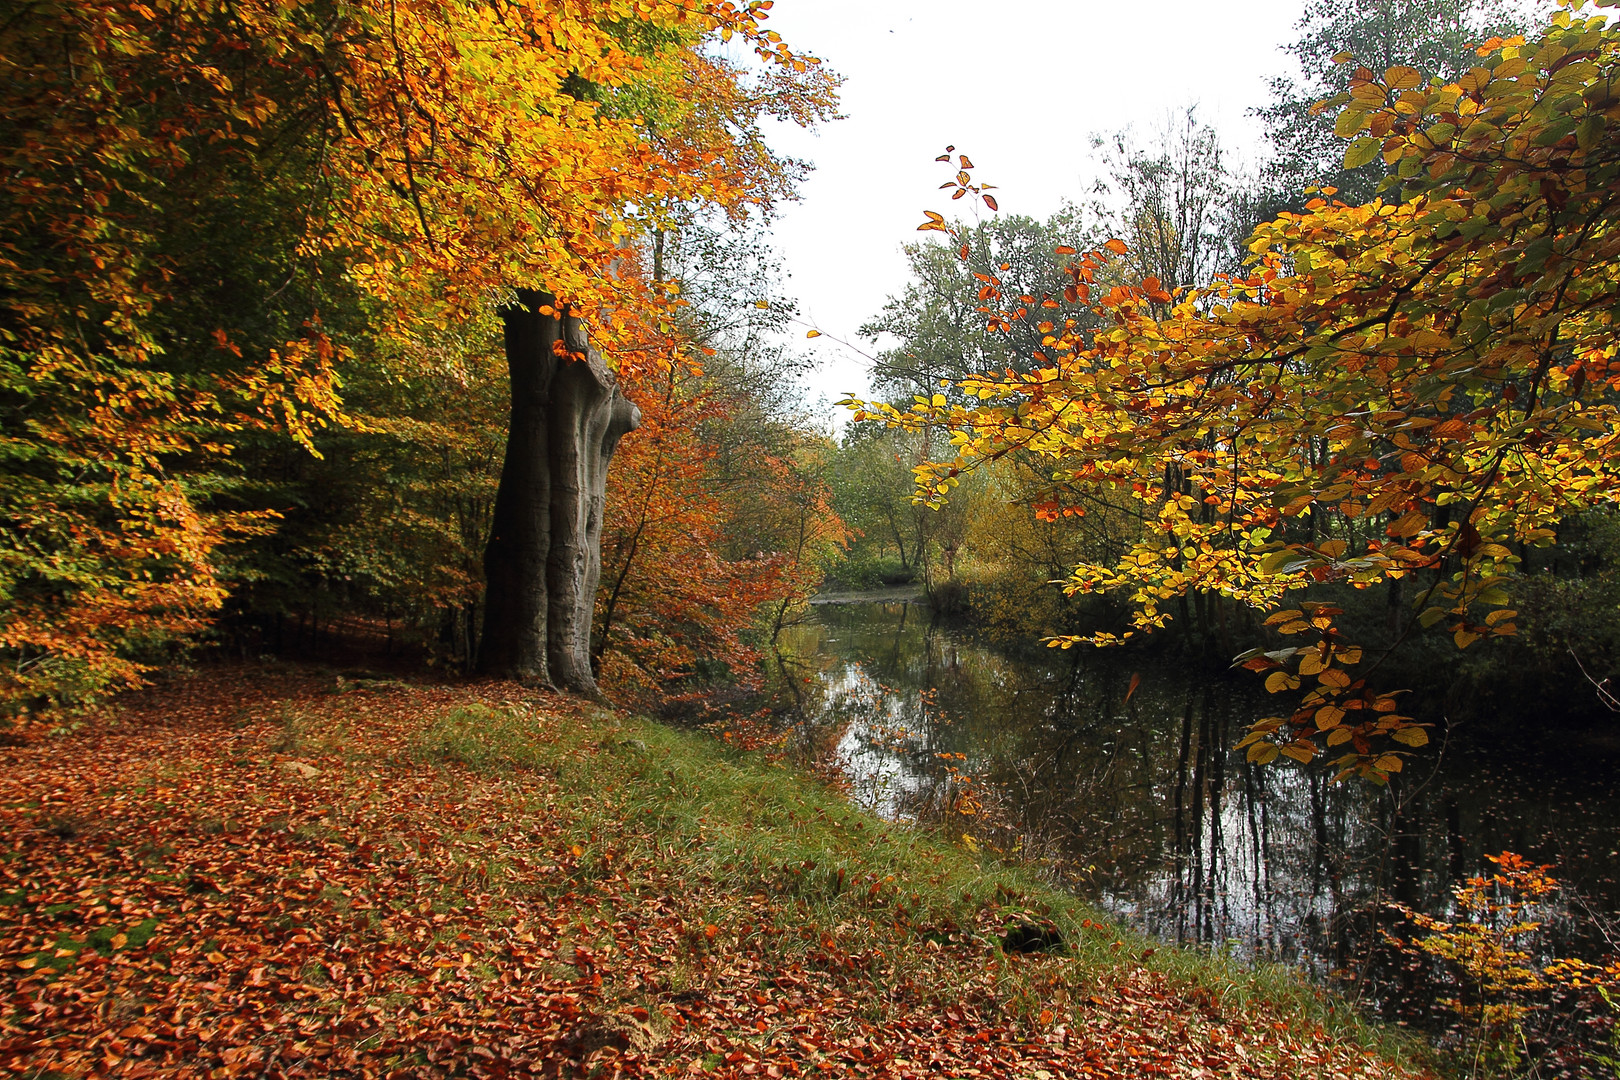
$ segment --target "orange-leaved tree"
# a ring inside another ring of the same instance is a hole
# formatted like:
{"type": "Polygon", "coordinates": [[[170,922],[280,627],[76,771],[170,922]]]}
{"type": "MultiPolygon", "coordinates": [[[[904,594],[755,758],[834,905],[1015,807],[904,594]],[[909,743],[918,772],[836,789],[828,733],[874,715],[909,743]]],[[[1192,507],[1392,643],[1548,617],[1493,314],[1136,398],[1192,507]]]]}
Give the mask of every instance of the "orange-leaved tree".
{"type": "Polygon", "coordinates": [[[73,1],[18,9],[0,27],[5,127],[0,144],[0,396],[6,434],[0,496],[0,640],[7,700],[51,701],[138,677],[144,650],[200,627],[225,594],[215,552],[233,531],[270,527],[265,515],[227,512],[220,464],[245,429],[262,429],[309,446],[320,426],[343,420],[339,373],[376,339],[508,301],[517,289],[542,290],[587,320],[609,352],[651,306],[626,255],[645,217],[683,200],[737,208],[781,194],[792,172],[763,149],[756,120],[771,110],[803,121],[826,113],[832,85],[811,60],[794,55],[759,23],[769,3],[687,0],[468,3],[416,0],[214,4],[73,1]],[[777,72],[755,80],[704,46],[741,33],[777,72]]]}
{"type": "MultiPolygon", "coordinates": [[[[1094,301],[1103,326],[1089,332],[1071,320],[1045,322],[1038,367],[961,381],[970,406],[920,397],[911,409],[856,403],[862,414],[906,427],[945,426],[959,454],[919,470],[928,497],[945,498],[962,469],[1011,454],[1026,457],[1054,476],[1056,493],[1106,487],[1138,501],[1146,523],[1141,537],[1117,562],[1076,566],[1065,586],[1074,591],[1121,590],[1134,601],[1133,633],[1164,625],[1173,599],[1201,589],[1271,611],[1268,621],[1292,642],[1240,658],[1267,675],[1268,688],[1301,695],[1287,714],[1258,720],[1244,742],[1252,760],[1331,758],[1341,774],[1384,780],[1429,736],[1368,675],[1373,655],[1341,633],[1331,606],[1287,603],[1288,594],[1323,581],[1361,587],[1404,578],[1414,602],[1400,638],[1415,626],[1444,625],[1460,647],[1515,631],[1503,586],[1525,547],[1551,544],[1563,516],[1620,500],[1617,317],[1620,304],[1620,32],[1568,2],[1535,41],[1491,39],[1479,48],[1479,64],[1454,83],[1426,82],[1411,68],[1354,71],[1350,90],[1335,100],[1349,168],[1382,157],[1390,172],[1379,201],[1349,207],[1324,190],[1301,214],[1283,214],[1252,233],[1249,271],[1174,294],[1156,279],[1104,287],[1124,243],[1076,255],[1067,296],[1094,301]]],[[[993,287],[982,312],[990,324],[1019,317],[993,287]]],[[[1032,320],[1054,305],[1023,304],[1032,320]]],[[[1055,497],[1045,514],[1071,509],[1055,497]]],[[[936,213],[921,228],[947,228],[936,213]]]]}
{"type": "Polygon", "coordinates": [[[746,684],[758,677],[759,648],[820,584],[827,554],[846,540],[846,529],[833,509],[820,455],[822,440],[788,421],[756,415],[758,404],[739,383],[670,352],[662,381],[645,380],[630,391],[642,414],[642,426],[616,456],[609,476],[594,650],[595,661],[630,696],[640,699],[703,694],[714,679],[746,684]]]}

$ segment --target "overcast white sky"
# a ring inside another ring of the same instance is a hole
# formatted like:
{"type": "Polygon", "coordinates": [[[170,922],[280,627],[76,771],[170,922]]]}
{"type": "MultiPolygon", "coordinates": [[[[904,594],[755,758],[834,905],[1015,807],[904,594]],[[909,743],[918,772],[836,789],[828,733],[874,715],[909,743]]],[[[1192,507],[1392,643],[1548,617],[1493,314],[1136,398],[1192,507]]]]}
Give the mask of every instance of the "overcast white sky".
{"type": "Polygon", "coordinates": [[[1145,132],[1194,102],[1242,160],[1257,157],[1261,134],[1246,110],[1267,100],[1267,79],[1291,68],[1280,46],[1292,40],[1304,0],[1244,0],[1239,4],[1165,0],[1140,5],[1112,0],[1003,0],[999,3],[926,0],[777,0],[769,22],[794,48],[821,56],[846,79],[842,94],[844,118],[811,135],[782,128],[774,140],[779,149],[814,161],[817,169],[802,187],[802,201],[783,210],[773,234],[791,277],[786,290],[828,338],[797,341],[823,362],[811,389],[833,401],[844,392],[866,390],[862,361],[829,339],[855,340],[855,333],[907,279],[900,245],[915,238],[923,209],[963,209],[936,188],[950,176],[934,159],[950,143],[974,159],[976,179],[996,185],[1001,212],[1045,217],[1067,197],[1079,197],[1093,172],[1089,136],[1132,124],[1145,132]]]}

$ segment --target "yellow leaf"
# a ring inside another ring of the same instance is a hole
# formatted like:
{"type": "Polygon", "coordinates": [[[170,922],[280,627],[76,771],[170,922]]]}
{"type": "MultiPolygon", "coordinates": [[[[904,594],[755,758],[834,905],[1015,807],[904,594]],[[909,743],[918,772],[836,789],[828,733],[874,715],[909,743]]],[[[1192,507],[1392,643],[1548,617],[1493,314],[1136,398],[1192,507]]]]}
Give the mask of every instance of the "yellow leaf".
{"type": "Polygon", "coordinates": [[[1428,514],[1420,510],[1414,510],[1407,513],[1388,526],[1387,531],[1390,535],[1401,537],[1410,537],[1415,535],[1428,525],[1429,519],[1428,514]]]}
{"type": "Polygon", "coordinates": [[[1401,771],[1403,764],[1400,758],[1392,754],[1387,754],[1378,758],[1373,764],[1374,769],[1387,773],[1396,773],[1401,771]]]}
{"type": "Polygon", "coordinates": [[[1327,744],[1331,747],[1337,746],[1350,741],[1353,737],[1353,733],[1352,729],[1341,726],[1333,729],[1328,733],[1327,740],[1327,744]]]}
{"type": "Polygon", "coordinates": [[[1385,84],[1392,89],[1413,89],[1423,84],[1422,74],[1414,68],[1402,65],[1397,65],[1386,70],[1384,74],[1385,84]]]}
{"type": "Polygon", "coordinates": [[[1280,749],[1281,754],[1301,763],[1309,763],[1315,755],[1314,749],[1305,744],[1295,743],[1280,749]]]}
{"type": "Polygon", "coordinates": [[[1314,649],[1301,655],[1297,674],[1301,676],[1309,676],[1316,675],[1324,671],[1328,665],[1322,660],[1318,651],[1314,649]]]}
{"type": "Polygon", "coordinates": [[[809,338],[814,338],[822,336],[822,332],[818,330],[812,329],[807,332],[806,337],[809,338]]]}
{"type": "Polygon", "coordinates": [[[1339,689],[1347,688],[1352,681],[1349,675],[1341,670],[1331,668],[1323,671],[1318,677],[1318,681],[1323,685],[1339,689]]]}
{"type": "Polygon", "coordinates": [[[1298,678],[1286,672],[1276,671],[1267,677],[1265,685],[1268,692],[1275,693],[1285,690],[1297,689],[1300,684],[1298,678]]]}
{"type": "Polygon", "coordinates": [[[1326,705],[1316,711],[1314,719],[1316,726],[1319,730],[1327,730],[1335,727],[1340,724],[1346,714],[1344,709],[1331,705],[1326,705]]]}
{"type": "Polygon", "coordinates": [[[1400,729],[1393,733],[1392,737],[1395,741],[1411,747],[1420,747],[1428,744],[1429,738],[1426,731],[1420,727],[1413,726],[1400,729]]]}
{"type": "Polygon", "coordinates": [[[1248,761],[1263,764],[1267,764],[1275,759],[1279,753],[1279,749],[1275,744],[1267,742],[1259,742],[1250,747],[1246,756],[1248,761]]]}

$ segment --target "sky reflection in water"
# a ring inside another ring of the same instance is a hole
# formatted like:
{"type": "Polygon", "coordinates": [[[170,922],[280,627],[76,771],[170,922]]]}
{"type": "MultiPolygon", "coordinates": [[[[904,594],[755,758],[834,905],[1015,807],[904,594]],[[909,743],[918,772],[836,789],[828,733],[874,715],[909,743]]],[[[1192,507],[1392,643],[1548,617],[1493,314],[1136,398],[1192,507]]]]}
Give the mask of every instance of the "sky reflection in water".
{"type": "MultiPolygon", "coordinates": [[[[1620,803],[1612,783],[1616,754],[1596,740],[1542,746],[1456,729],[1443,739],[1443,753],[1417,756],[1392,788],[1330,783],[1321,769],[1252,765],[1230,750],[1248,722],[1273,708],[1256,680],[1241,672],[1226,678],[1184,665],[1096,650],[1002,652],[938,625],[920,603],[851,603],[817,607],[812,621],[784,634],[785,663],[800,707],[802,748],[812,756],[840,758],[856,799],[892,817],[942,822],[949,831],[1039,860],[1070,887],[1156,935],[1300,964],[1320,977],[1366,962],[1370,912],[1389,899],[1443,916],[1454,884],[1487,868],[1484,856],[1508,849],[1549,864],[1599,914],[1616,910],[1620,803]],[[1126,701],[1132,674],[1143,680],[1126,701]]],[[[1555,911],[1552,931],[1562,950],[1600,951],[1601,921],[1555,911]]],[[[1524,717],[1519,730],[1534,731],[1542,718],[1524,717]]]]}

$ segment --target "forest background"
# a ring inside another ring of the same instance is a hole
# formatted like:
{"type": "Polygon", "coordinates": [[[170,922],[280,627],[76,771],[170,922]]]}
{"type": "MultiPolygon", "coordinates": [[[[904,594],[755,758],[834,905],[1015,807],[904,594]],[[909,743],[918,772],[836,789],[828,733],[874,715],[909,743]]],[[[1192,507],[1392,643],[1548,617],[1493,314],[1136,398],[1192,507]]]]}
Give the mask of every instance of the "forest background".
{"type": "MultiPolygon", "coordinates": [[[[1045,221],[999,211],[957,153],[948,186],[990,211],[971,222],[932,215],[906,256],[912,274],[862,328],[883,424],[854,424],[836,438],[799,396],[794,306],[765,230],[809,166],[768,149],[771,122],[812,126],[835,119],[837,77],[765,29],[766,6],[669,4],[642,16],[607,5],[594,21],[515,5],[488,56],[447,58],[480,10],[424,4],[403,31],[361,8],[270,10],[228,26],[202,9],[177,22],[140,7],[30,9],[5,25],[13,129],[5,148],[4,501],[5,697],[13,715],[44,715],[90,702],[203,645],[244,655],[322,650],[360,638],[452,670],[473,667],[480,648],[484,552],[504,448],[508,393],[498,314],[514,287],[540,282],[585,312],[643,421],[623,442],[610,470],[591,656],[609,693],[642,704],[752,685],[775,633],[823,586],[920,585],[935,606],[1010,640],[1067,642],[1142,629],[1142,575],[1088,578],[1075,569],[1139,564],[1167,497],[1053,468],[1053,456],[971,442],[959,413],[979,374],[1042,371],[1055,321],[1087,349],[1121,309],[1079,294],[1078,264],[1098,294],[1137,287],[1159,321],[1188,290],[1254,273],[1256,226],[1327,206],[1369,203],[1405,165],[1388,150],[1347,167],[1340,109],[1312,105],[1376,85],[1400,118],[1404,93],[1514,60],[1527,17],[1505,7],[1368,1],[1308,7],[1262,120],[1271,150],[1261,167],[1243,172],[1192,107],[1158,130],[1104,133],[1093,140],[1102,181],[1045,221]],[[475,93],[469,78],[513,54],[532,66],[475,93]],[[952,470],[949,500],[915,501],[935,465],[952,470]],[[543,36],[571,43],[573,58],[537,61],[523,46],[543,36]]],[[[1306,553],[1265,571],[1342,608],[1343,637],[1390,651],[1395,679],[1469,636],[1518,629],[1464,673],[1513,669],[1520,689],[1591,702],[1617,661],[1612,505],[1602,491],[1540,510],[1457,609],[1411,608],[1420,569],[1448,581],[1457,571],[1446,491],[1428,490],[1375,511],[1433,538],[1445,554],[1420,566],[1349,566],[1377,536],[1339,497],[1290,508],[1307,532],[1266,537],[1271,550],[1306,553]],[[1485,596],[1517,619],[1469,623],[1469,605],[1485,596]]],[[[1246,647],[1277,643],[1249,604],[1281,597],[1180,568],[1153,579],[1155,644],[1226,662],[1246,647]]]]}

